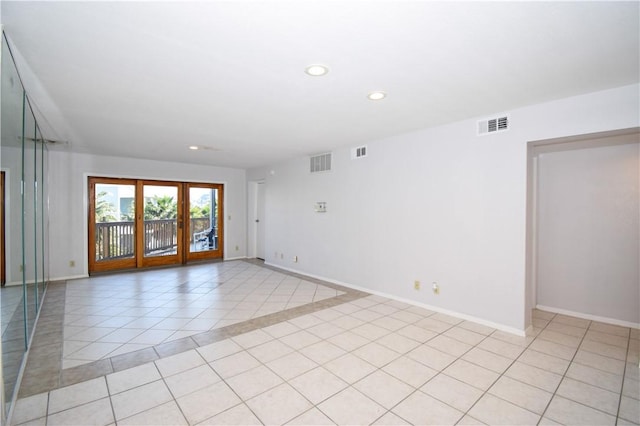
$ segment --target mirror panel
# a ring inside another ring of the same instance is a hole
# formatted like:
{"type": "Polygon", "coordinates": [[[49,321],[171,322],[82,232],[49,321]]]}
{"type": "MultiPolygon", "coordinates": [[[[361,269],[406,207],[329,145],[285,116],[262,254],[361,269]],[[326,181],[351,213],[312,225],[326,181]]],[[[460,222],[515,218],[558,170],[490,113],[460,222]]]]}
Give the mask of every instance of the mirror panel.
{"type": "Polygon", "coordinates": [[[3,33],[0,75],[1,94],[0,127],[1,131],[0,150],[0,166],[2,177],[0,221],[2,226],[1,238],[2,276],[0,291],[1,311],[0,317],[2,358],[1,366],[2,378],[0,393],[1,406],[0,413],[0,423],[4,423],[17,390],[17,381],[46,287],[48,275],[48,219],[47,178],[49,171],[48,150],[11,55],[6,38],[3,33]]]}

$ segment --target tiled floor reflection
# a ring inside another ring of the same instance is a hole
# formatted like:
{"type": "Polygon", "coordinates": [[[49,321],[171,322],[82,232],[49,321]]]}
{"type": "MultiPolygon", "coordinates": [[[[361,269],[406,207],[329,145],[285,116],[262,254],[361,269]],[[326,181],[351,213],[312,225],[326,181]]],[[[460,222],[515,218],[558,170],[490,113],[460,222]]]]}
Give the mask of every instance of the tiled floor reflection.
{"type": "MultiPolygon", "coordinates": [[[[144,425],[217,424],[221,425],[328,424],[416,424],[640,424],[639,331],[535,310],[534,336],[520,338],[501,331],[381,297],[344,290],[345,294],[185,337],[126,354],[63,370],[60,375],[83,370],[84,378],[18,400],[12,424],[95,424],[144,425]]],[[[249,269],[266,280],[275,271],[249,264],[251,268],[234,276],[248,280],[249,269]]],[[[256,292],[256,281],[241,291],[241,283],[226,294],[247,295],[238,304],[256,292]]],[[[162,287],[161,270],[140,279],[151,289],[154,281],[162,287]]],[[[232,262],[218,276],[230,277],[247,262],[232,262]]],[[[115,318],[123,314],[99,315],[100,304],[85,315],[115,318]]],[[[176,293],[166,290],[143,298],[158,301],[157,294],[176,293]]],[[[279,283],[294,279],[285,275],[279,283]]],[[[192,306],[193,310],[214,308],[192,306]]],[[[145,309],[159,309],[163,306],[149,306],[145,309]]],[[[174,275],[182,271],[164,271],[174,275]]]]}
{"type": "Polygon", "coordinates": [[[27,298],[25,303],[24,295],[22,286],[5,286],[0,289],[0,315],[2,345],[2,373],[4,390],[7,401],[12,398],[17,382],[20,369],[26,349],[26,343],[32,331],[36,316],[35,297],[35,291],[33,285],[28,285],[26,289],[27,298]]]}

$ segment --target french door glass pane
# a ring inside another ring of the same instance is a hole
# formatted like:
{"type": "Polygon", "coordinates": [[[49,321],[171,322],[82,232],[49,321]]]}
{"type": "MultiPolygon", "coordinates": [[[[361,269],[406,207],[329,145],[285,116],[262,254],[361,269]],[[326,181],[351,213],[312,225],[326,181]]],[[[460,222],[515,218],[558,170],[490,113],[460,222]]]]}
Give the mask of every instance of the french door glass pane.
{"type": "Polygon", "coordinates": [[[95,227],[96,261],[133,258],[135,254],[135,201],[135,185],[103,184],[95,184],[95,227]]]}
{"type": "Polygon", "coordinates": [[[144,257],[150,257],[159,256],[176,255],[178,247],[177,244],[178,186],[145,185],[144,188],[144,257]]]}
{"type": "Polygon", "coordinates": [[[191,233],[190,240],[190,252],[198,252],[218,250],[218,189],[203,187],[189,187],[189,229],[191,233]]]}

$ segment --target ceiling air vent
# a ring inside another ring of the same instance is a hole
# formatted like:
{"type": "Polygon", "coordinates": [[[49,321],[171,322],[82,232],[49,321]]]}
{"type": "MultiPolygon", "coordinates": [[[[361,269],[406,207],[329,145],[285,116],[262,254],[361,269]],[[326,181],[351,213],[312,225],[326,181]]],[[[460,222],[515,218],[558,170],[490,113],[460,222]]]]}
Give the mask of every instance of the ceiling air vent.
{"type": "Polygon", "coordinates": [[[354,159],[362,158],[367,156],[367,147],[365,144],[364,146],[356,147],[351,149],[351,158],[354,159]]]}
{"type": "Polygon", "coordinates": [[[478,135],[482,135],[499,132],[505,131],[509,129],[509,116],[505,115],[500,117],[487,119],[478,121],[478,135]]]}
{"type": "Polygon", "coordinates": [[[331,170],[331,165],[332,153],[327,153],[325,154],[316,155],[310,157],[310,173],[326,172],[331,170]]]}

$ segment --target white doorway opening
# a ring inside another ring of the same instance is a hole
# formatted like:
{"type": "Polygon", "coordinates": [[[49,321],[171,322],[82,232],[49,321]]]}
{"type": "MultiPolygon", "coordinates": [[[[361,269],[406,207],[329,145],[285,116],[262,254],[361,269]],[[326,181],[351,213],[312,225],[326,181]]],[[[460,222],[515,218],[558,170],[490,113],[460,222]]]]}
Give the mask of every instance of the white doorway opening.
{"type": "Polygon", "coordinates": [[[265,205],[266,182],[262,181],[253,181],[249,182],[248,215],[248,233],[249,237],[248,246],[248,257],[251,258],[265,259],[265,205]]]}
{"type": "Polygon", "coordinates": [[[640,295],[638,268],[640,258],[638,158],[639,128],[614,131],[530,142],[528,149],[527,289],[526,300],[528,326],[532,323],[530,313],[533,308],[629,327],[637,327],[640,322],[638,303],[640,295]]]}

